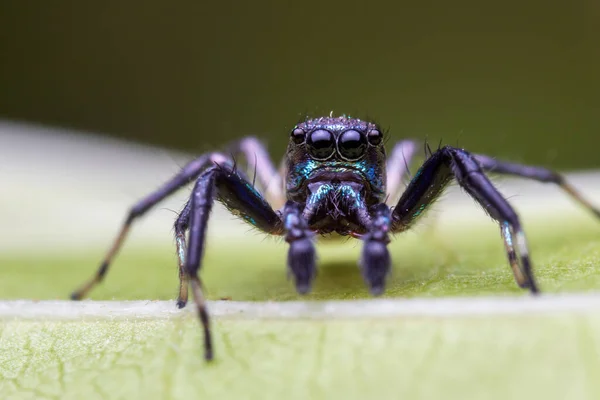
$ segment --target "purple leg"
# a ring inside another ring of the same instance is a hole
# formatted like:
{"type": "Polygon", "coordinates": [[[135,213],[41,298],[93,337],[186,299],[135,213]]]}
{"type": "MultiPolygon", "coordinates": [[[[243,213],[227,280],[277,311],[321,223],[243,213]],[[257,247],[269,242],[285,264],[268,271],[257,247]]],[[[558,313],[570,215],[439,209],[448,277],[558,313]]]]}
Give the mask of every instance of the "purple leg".
{"type": "Polygon", "coordinates": [[[387,192],[390,197],[388,201],[392,203],[396,201],[404,187],[404,183],[406,178],[410,179],[409,172],[409,168],[417,151],[420,146],[418,141],[408,139],[410,140],[403,140],[396,143],[388,159],[386,168],[387,174],[387,192]]]}
{"type": "Polygon", "coordinates": [[[215,199],[221,202],[230,210],[257,228],[267,233],[278,235],[283,234],[284,229],[282,220],[251,183],[235,171],[232,162],[211,166],[204,170],[195,184],[189,203],[189,243],[185,261],[185,271],[190,283],[199,318],[204,330],[205,359],[210,361],[213,357],[212,343],[209,318],[202,289],[202,284],[199,275],[204,249],[206,230],[210,212],[215,199]]]}
{"type": "Polygon", "coordinates": [[[522,165],[514,163],[510,163],[496,160],[488,156],[482,155],[473,155],[475,159],[484,170],[494,173],[512,175],[530,179],[545,183],[552,183],[557,185],[562,189],[576,201],[600,218],[600,209],[591,204],[588,200],[581,196],[575,188],[565,180],[563,176],[551,170],[545,168],[539,167],[522,165]]]}
{"type": "Polygon", "coordinates": [[[452,179],[454,177],[462,188],[474,198],[492,218],[499,222],[508,258],[516,280],[520,287],[529,288],[532,293],[538,292],[531,267],[526,239],[516,212],[492,184],[484,173],[480,164],[471,154],[463,150],[447,146],[438,150],[429,158],[425,162],[415,175],[393,211],[392,216],[392,231],[402,231],[408,229],[438,197],[452,179]],[[515,247],[520,255],[516,254],[515,247]]]}
{"type": "Polygon", "coordinates": [[[196,178],[206,167],[215,163],[228,161],[224,155],[217,153],[209,153],[194,160],[189,163],[175,176],[157,190],[141,200],[131,208],[122,226],[120,231],[96,273],[92,278],[71,294],[71,299],[78,300],[86,296],[89,291],[96,285],[101,282],[108,270],[113,259],[121,247],[126,238],[131,226],[135,219],[140,217],[158,203],[170,195],[196,178]]]}

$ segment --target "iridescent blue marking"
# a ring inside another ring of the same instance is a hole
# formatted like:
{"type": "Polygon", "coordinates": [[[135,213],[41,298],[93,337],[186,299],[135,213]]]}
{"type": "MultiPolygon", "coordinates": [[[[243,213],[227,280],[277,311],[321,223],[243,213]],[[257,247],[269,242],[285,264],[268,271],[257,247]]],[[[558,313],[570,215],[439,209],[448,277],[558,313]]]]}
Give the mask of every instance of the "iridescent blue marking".
{"type": "Polygon", "coordinates": [[[183,265],[185,262],[185,253],[186,249],[185,248],[184,239],[181,237],[177,236],[176,240],[178,252],[178,256],[181,264],[183,265]]]}
{"type": "Polygon", "coordinates": [[[249,191],[257,197],[261,197],[259,193],[253,185],[249,183],[245,183],[245,184],[249,191]]]}
{"type": "Polygon", "coordinates": [[[351,187],[346,185],[344,185],[339,188],[339,190],[343,196],[351,197],[354,201],[354,205],[357,209],[358,208],[362,205],[362,200],[359,193],[351,187]]]}
{"type": "Polygon", "coordinates": [[[358,208],[362,206],[363,202],[359,192],[350,186],[344,185],[335,186],[331,184],[324,184],[319,187],[317,191],[311,195],[307,202],[307,206],[311,207],[319,204],[332,192],[334,192],[332,197],[339,198],[350,199],[354,202],[354,206],[358,208]]]}
{"type": "Polygon", "coordinates": [[[421,204],[419,208],[413,215],[414,218],[418,217],[424,211],[427,206],[427,204],[425,203],[423,204],[421,204]]]}
{"type": "Polygon", "coordinates": [[[321,164],[313,160],[307,160],[295,166],[295,175],[293,181],[295,187],[299,187],[304,180],[308,178],[311,173],[321,165],[321,164]]]}
{"type": "Polygon", "coordinates": [[[324,184],[320,186],[319,187],[317,191],[317,192],[311,195],[307,203],[311,205],[314,205],[320,203],[324,197],[326,197],[328,193],[332,190],[333,190],[333,185],[329,184],[324,184]]]}
{"type": "Polygon", "coordinates": [[[421,175],[423,168],[419,168],[412,179],[414,180],[419,179],[417,178],[421,175]]]}
{"type": "Polygon", "coordinates": [[[383,182],[382,175],[377,166],[365,159],[355,162],[351,162],[331,161],[326,163],[309,160],[304,161],[296,165],[294,169],[294,173],[291,180],[293,184],[292,187],[297,188],[301,185],[303,181],[309,178],[314,171],[325,168],[330,171],[337,172],[342,172],[355,170],[365,177],[371,184],[374,189],[379,189],[383,187],[383,182]]]}
{"type": "Polygon", "coordinates": [[[502,226],[503,234],[505,241],[507,245],[508,246],[512,248],[513,246],[513,241],[512,236],[510,230],[510,226],[508,222],[504,222],[502,226]]]}

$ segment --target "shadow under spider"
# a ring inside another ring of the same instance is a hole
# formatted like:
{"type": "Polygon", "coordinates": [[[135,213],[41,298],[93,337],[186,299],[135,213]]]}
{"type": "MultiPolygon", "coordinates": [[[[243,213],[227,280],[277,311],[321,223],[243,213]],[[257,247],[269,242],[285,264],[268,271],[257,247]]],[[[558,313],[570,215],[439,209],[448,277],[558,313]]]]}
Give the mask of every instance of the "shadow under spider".
{"type": "MultiPolygon", "coordinates": [[[[276,300],[311,300],[334,299],[372,298],[363,278],[358,262],[359,255],[351,252],[346,257],[336,258],[326,254],[319,260],[317,275],[314,280],[311,293],[305,296],[301,296],[296,293],[292,279],[285,280],[285,269],[282,265],[281,274],[276,273],[270,268],[261,271],[257,278],[261,283],[260,292],[265,294],[265,299],[276,300]]],[[[412,255],[405,257],[400,254],[393,255],[393,263],[385,294],[392,296],[396,293],[405,293],[409,297],[416,282],[427,284],[438,282],[446,276],[452,264],[451,257],[446,257],[442,254],[423,254],[423,257],[412,255]]]]}

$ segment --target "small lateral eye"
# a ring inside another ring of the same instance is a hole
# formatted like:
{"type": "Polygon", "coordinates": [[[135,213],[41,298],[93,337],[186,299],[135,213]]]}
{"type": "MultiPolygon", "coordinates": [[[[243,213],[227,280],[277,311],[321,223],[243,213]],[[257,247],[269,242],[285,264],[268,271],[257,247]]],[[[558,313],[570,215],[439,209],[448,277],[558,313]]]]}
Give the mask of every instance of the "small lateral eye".
{"type": "Polygon", "coordinates": [[[294,143],[299,144],[303,143],[305,141],[305,137],[306,135],[304,130],[300,128],[294,128],[291,133],[291,137],[294,142],[294,143]]]}
{"type": "Polygon", "coordinates": [[[355,130],[351,129],[344,132],[339,136],[337,144],[339,153],[345,160],[352,161],[360,159],[365,153],[367,148],[367,140],[365,135],[355,130]]]}
{"type": "Polygon", "coordinates": [[[382,142],[383,136],[380,130],[376,129],[371,129],[367,134],[368,141],[370,144],[375,146],[380,144],[382,142]]]}
{"type": "Polygon", "coordinates": [[[322,129],[317,129],[309,134],[306,141],[308,146],[308,150],[313,159],[318,160],[326,160],[332,156],[335,152],[335,142],[334,137],[332,133],[326,130],[322,129]]]}

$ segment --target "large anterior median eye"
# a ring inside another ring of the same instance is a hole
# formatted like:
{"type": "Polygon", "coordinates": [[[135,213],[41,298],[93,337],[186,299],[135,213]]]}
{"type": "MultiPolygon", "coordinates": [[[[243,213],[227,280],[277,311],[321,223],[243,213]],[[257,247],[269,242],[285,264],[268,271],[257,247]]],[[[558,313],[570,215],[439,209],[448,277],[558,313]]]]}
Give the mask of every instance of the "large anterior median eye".
{"type": "Polygon", "coordinates": [[[335,150],[335,144],[334,137],[332,133],[323,129],[319,129],[314,131],[309,134],[306,140],[306,144],[308,145],[308,150],[313,159],[318,160],[325,160],[329,158],[334,154],[335,150]]]}
{"type": "Polygon", "coordinates": [[[355,130],[347,130],[340,135],[338,139],[338,150],[341,156],[345,159],[350,161],[359,159],[364,155],[367,148],[367,140],[366,136],[355,130]]]}

